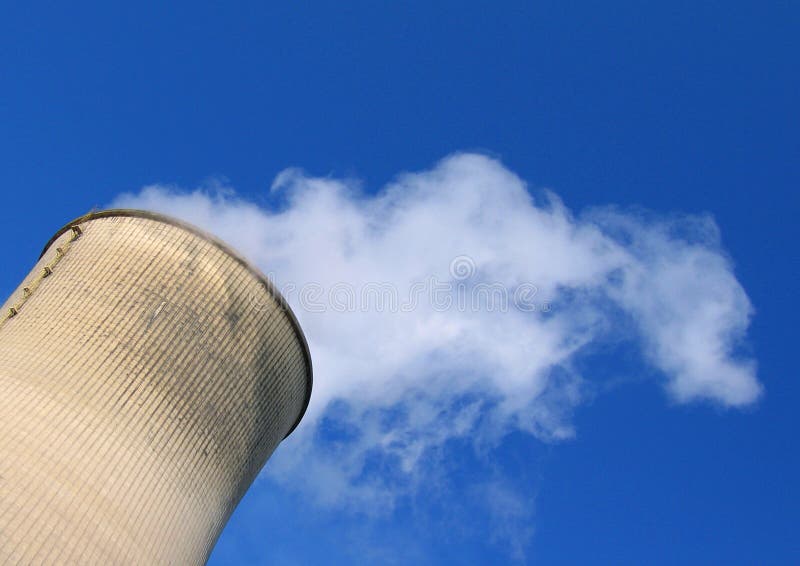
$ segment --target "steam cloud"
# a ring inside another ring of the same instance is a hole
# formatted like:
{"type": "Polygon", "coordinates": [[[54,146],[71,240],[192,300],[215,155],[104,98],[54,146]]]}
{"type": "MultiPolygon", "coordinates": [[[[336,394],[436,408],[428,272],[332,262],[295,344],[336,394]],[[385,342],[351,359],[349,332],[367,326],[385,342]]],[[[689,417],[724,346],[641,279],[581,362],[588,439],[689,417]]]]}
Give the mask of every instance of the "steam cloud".
{"type": "Polygon", "coordinates": [[[315,389],[306,419],[268,466],[272,479],[308,477],[305,487],[321,503],[367,509],[391,509],[397,498],[414,490],[435,451],[454,439],[488,448],[510,431],[524,431],[548,441],[572,436],[571,412],[597,389],[597,380],[607,376],[585,369],[587,358],[624,341],[640,354],[639,372],[658,378],[671,398],[680,403],[703,401],[731,408],[755,403],[761,392],[753,361],[737,355],[736,348],[748,325],[752,307],[720,245],[716,226],[710,217],[657,217],[603,207],[575,216],[551,193],[534,200],[523,181],[496,160],[477,154],[454,154],[423,172],[404,174],[375,194],[364,193],[354,181],[310,177],[295,169],[277,176],[265,207],[243,199],[228,189],[181,190],[156,184],[119,197],[113,205],[161,211],[199,225],[232,244],[283,288],[308,338],[315,368],[315,389]],[[401,305],[369,305],[361,302],[363,289],[377,287],[395,290],[401,305]],[[435,281],[453,301],[448,307],[426,292],[435,281]],[[491,304],[486,290],[507,296],[508,309],[491,304]],[[425,286],[414,304],[408,298],[425,286]],[[471,298],[459,305],[460,294],[471,298]]]}

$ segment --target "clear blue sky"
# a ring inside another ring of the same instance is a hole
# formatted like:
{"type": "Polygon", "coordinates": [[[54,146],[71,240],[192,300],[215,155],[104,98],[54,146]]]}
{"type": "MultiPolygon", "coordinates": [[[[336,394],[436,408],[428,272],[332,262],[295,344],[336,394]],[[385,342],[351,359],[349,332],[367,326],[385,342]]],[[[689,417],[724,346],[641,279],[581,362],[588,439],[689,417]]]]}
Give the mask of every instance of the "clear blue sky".
{"type": "MultiPolygon", "coordinates": [[[[534,187],[552,187],[574,212],[598,205],[645,208],[659,214],[712,213],[737,277],[756,310],[742,347],[757,363],[764,396],[746,409],[727,409],[708,403],[678,404],[647,378],[625,383],[579,406],[571,419],[578,434],[573,439],[550,444],[518,430],[493,449],[489,467],[509,480],[529,511],[530,535],[521,553],[531,564],[668,563],[783,564],[800,561],[800,518],[796,350],[798,198],[800,183],[800,72],[800,7],[794,2],[427,2],[179,3],[6,3],[0,15],[0,184],[4,198],[1,290],[6,296],[19,283],[54,230],[72,218],[154,182],[192,188],[211,178],[226,178],[242,197],[260,203],[276,174],[295,165],[313,175],[360,179],[366,191],[377,190],[400,172],[423,170],[456,150],[490,154],[534,187]]],[[[448,446],[453,463],[444,480],[449,496],[437,501],[401,500],[395,511],[373,518],[341,509],[324,509],[264,480],[246,497],[219,542],[212,564],[296,564],[365,562],[498,563],[514,558],[507,545],[486,534],[495,528],[479,506],[463,505],[463,522],[447,508],[470,490],[472,469],[487,469],[466,441],[448,446]]],[[[626,365],[624,349],[602,359],[607,373],[626,365]]]]}

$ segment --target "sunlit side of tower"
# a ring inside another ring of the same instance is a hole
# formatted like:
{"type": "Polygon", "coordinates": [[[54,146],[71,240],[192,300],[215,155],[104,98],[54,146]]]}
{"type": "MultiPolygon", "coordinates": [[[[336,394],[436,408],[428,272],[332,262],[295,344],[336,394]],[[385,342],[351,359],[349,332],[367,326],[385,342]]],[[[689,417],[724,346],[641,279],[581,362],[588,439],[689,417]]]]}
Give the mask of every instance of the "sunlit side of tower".
{"type": "Polygon", "coordinates": [[[311,388],[311,364],[305,339],[289,307],[263,276],[218,240],[175,220],[142,211],[120,210],[93,213],[68,224],[49,242],[39,261],[0,311],[0,563],[203,564],[232,511],[279,442],[297,425],[307,406],[311,388]]]}

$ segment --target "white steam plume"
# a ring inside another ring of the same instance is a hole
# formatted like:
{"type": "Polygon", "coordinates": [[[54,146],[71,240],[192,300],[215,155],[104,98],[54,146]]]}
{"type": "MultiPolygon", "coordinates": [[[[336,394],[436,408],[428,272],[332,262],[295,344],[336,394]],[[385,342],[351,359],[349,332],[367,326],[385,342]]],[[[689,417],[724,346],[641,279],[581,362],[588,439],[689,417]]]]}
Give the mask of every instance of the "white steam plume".
{"type": "Polygon", "coordinates": [[[524,182],[494,159],[474,154],[455,154],[426,171],[402,175],[374,195],[363,193],[353,181],[310,177],[294,169],[277,176],[270,195],[280,206],[261,207],[226,190],[183,191],[158,184],[118,198],[113,206],[150,209],[177,216],[219,235],[267,272],[284,291],[308,337],[315,368],[315,390],[306,419],[269,466],[275,479],[299,465],[318,501],[389,510],[398,495],[413,489],[433,450],[456,438],[485,445],[513,430],[523,430],[546,440],[571,436],[570,412],[584,399],[593,375],[579,363],[599,345],[624,339],[638,347],[643,362],[656,370],[670,396],[678,402],[708,401],[730,408],[755,403],[761,392],[754,361],[737,356],[734,349],[747,328],[752,308],[720,246],[716,226],[709,217],[654,218],[605,208],[574,217],[552,193],[535,203],[524,182]]]}

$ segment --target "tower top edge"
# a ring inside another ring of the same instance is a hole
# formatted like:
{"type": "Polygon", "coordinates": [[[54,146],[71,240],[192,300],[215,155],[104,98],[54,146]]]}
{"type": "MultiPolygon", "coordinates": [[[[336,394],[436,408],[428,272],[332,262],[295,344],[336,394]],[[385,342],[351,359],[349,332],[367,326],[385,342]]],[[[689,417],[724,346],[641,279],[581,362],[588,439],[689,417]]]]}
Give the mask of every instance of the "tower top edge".
{"type": "Polygon", "coordinates": [[[271,281],[264,275],[262,271],[224,241],[204,230],[192,224],[164,214],[140,209],[108,209],[104,210],[93,211],[70,221],[57,231],[46,244],[40,254],[40,258],[44,255],[60,236],[74,227],[95,220],[114,217],[127,217],[140,218],[172,225],[195,235],[209,242],[228,255],[244,268],[262,284],[270,295],[274,297],[282,311],[286,314],[301,345],[307,368],[305,398],[302,408],[296,420],[284,438],[288,437],[299,424],[306,412],[310,401],[313,383],[313,372],[310,352],[307,340],[297,318],[286,300],[271,281]]]}

